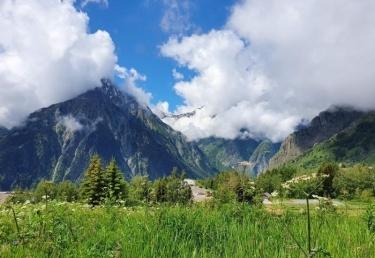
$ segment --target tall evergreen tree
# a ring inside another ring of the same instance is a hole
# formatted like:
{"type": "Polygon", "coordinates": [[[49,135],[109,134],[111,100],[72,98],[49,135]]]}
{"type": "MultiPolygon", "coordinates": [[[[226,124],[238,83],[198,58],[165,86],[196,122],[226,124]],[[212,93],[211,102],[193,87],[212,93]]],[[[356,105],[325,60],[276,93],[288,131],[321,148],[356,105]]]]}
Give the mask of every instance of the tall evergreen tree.
{"type": "Polygon", "coordinates": [[[112,159],[108,166],[106,168],[104,176],[105,181],[106,185],[106,197],[109,201],[113,202],[117,202],[118,200],[126,198],[127,194],[127,186],[122,173],[114,159],[112,159]]]}
{"type": "Polygon", "coordinates": [[[81,195],[87,202],[89,204],[94,205],[92,206],[98,205],[104,201],[105,197],[105,187],[106,187],[105,183],[104,174],[101,163],[101,159],[98,155],[94,155],[91,159],[88,167],[85,173],[85,175],[81,185],[81,195]]]}

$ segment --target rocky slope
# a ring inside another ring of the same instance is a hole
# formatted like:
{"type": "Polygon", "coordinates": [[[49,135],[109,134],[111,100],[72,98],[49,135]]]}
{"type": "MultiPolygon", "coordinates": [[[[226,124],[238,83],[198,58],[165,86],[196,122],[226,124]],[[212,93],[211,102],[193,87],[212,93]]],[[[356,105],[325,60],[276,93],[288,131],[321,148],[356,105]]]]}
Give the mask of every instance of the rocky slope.
{"type": "Polygon", "coordinates": [[[274,157],[272,157],[269,163],[270,169],[279,166],[295,159],[310,149],[315,145],[320,143],[330,138],[336,134],[347,128],[352,124],[360,119],[365,113],[346,107],[336,107],[323,112],[316,116],[307,127],[300,129],[288,136],[283,142],[280,149],[274,157]]]}
{"type": "Polygon", "coordinates": [[[35,112],[28,117],[23,126],[10,130],[4,137],[0,138],[0,188],[6,190],[17,186],[26,187],[31,186],[43,178],[58,181],[67,179],[75,181],[81,178],[92,154],[97,153],[107,162],[112,158],[116,159],[127,178],[137,174],[149,175],[152,179],[168,174],[175,167],[185,170],[188,176],[194,178],[208,176],[216,171],[209,166],[208,160],[196,144],[187,142],[183,135],[162,122],[149,108],[138,104],[136,100],[120,91],[107,80],[102,80],[103,85],[65,102],[53,105],[35,112]]]}

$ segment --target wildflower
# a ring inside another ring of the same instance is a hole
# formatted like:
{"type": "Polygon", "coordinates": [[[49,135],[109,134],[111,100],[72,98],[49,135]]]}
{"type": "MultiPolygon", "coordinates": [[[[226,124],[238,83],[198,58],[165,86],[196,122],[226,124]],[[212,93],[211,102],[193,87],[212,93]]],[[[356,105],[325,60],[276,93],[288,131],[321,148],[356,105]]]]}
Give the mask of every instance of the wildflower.
{"type": "Polygon", "coordinates": [[[278,191],[273,191],[271,194],[272,197],[277,197],[279,195],[278,191]]]}

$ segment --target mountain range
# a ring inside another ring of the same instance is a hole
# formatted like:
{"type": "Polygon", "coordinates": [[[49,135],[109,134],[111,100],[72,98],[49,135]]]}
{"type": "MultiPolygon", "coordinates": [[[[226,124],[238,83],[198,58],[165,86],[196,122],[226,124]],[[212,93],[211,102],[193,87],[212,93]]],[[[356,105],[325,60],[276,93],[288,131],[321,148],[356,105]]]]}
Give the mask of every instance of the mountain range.
{"type": "Polygon", "coordinates": [[[291,165],[306,168],[315,168],[325,161],[332,161],[351,164],[356,162],[375,163],[375,112],[359,111],[349,107],[334,107],[322,112],[307,125],[299,127],[281,143],[274,143],[267,139],[257,139],[247,138],[227,139],[216,137],[211,137],[191,142],[181,133],[174,130],[166,124],[146,106],[137,102],[135,98],[121,91],[108,80],[103,80],[101,85],[70,100],[41,109],[30,114],[22,125],[9,129],[0,126],[0,190],[7,190],[17,187],[30,187],[42,179],[57,181],[67,180],[80,181],[92,154],[98,154],[102,157],[104,165],[114,158],[128,179],[136,175],[146,175],[153,179],[167,175],[176,167],[184,171],[190,178],[200,178],[213,175],[219,171],[234,169],[239,170],[245,169],[248,174],[255,176],[269,168],[291,165]]]}
{"type": "Polygon", "coordinates": [[[127,178],[137,175],[147,175],[152,179],[169,174],[174,167],[184,170],[188,177],[197,178],[211,175],[217,171],[210,165],[209,161],[195,143],[187,141],[185,136],[165,124],[146,106],[140,104],[132,97],[121,91],[108,80],[102,80],[102,85],[79,96],[70,100],[47,107],[30,114],[23,124],[10,130],[2,129],[0,135],[0,188],[5,190],[17,187],[28,187],[33,185],[43,178],[55,181],[67,180],[80,181],[91,156],[96,153],[100,155],[104,164],[114,157],[127,178]]]}

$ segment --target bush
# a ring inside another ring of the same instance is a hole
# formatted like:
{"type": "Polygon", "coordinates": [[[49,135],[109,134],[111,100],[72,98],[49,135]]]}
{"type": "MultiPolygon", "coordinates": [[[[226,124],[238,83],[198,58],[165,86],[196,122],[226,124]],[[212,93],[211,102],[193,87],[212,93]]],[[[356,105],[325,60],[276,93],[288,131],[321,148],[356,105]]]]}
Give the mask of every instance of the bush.
{"type": "Polygon", "coordinates": [[[276,169],[269,170],[259,175],[256,180],[256,186],[264,192],[272,193],[273,191],[282,192],[282,183],[293,178],[293,177],[296,173],[296,169],[288,166],[286,166],[276,169]]]}
{"type": "Polygon", "coordinates": [[[76,185],[70,181],[64,181],[62,182],[57,184],[56,186],[57,190],[56,189],[57,194],[56,198],[61,201],[74,202],[78,200],[79,198],[79,193],[78,189],[76,185]]]}
{"type": "Polygon", "coordinates": [[[248,175],[234,171],[230,171],[219,173],[213,180],[214,198],[220,202],[227,203],[235,201],[240,202],[252,203],[253,204],[259,202],[260,198],[256,197],[261,194],[256,188],[254,182],[250,179],[248,175]]]}
{"type": "Polygon", "coordinates": [[[50,181],[45,180],[41,180],[37,185],[34,191],[34,198],[35,202],[39,202],[49,200],[55,200],[58,194],[57,187],[55,183],[50,181]]]}
{"type": "Polygon", "coordinates": [[[30,191],[26,191],[19,188],[17,188],[10,196],[9,195],[5,201],[5,203],[18,204],[22,204],[26,202],[32,202],[33,200],[33,193],[30,191]]]}
{"type": "Polygon", "coordinates": [[[152,185],[147,176],[135,176],[131,179],[130,184],[130,198],[147,203],[151,201],[152,185]]]}
{"type": "Polygon", "coordinates": [[[358,165],[348,168],[343,168],[339,170],[336,176],[333,181],[333,187],[338,197],[345,199],[361,198],[362,193],[365,192],[366,198],[370,197],[369,195],[375,196],[375,172],[373,169],[363,165],[358,165]]]}
{"type": "Polygon", "coordinates": [[[184,180],[184,174],[182,173],[178,176],[178,172],[175,168],[170,176],[169,176],[158,179],[154,182],[153,190],[154,196],[155,201],[161,203],[165,202],[172,203],[180,203],[185,204],[191,201],[192,196],[192,192],[190,187],[184,180]]]}

